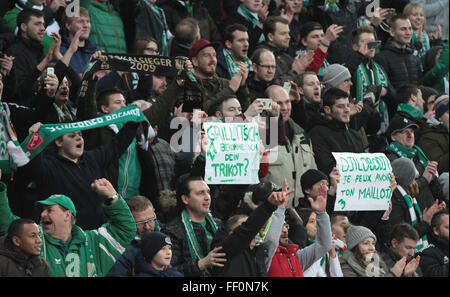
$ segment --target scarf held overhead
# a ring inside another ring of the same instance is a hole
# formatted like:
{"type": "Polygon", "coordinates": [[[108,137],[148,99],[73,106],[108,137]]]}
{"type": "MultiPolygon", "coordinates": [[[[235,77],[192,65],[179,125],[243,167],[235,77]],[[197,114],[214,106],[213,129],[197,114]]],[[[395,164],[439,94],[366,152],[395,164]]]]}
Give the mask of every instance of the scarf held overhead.
{"type": "Polygon", "coordinates": [[[137,122],[148,122],[141,110],[134,105],[129,105],[110,114],[88,120],[77,122],[68,123],[48,124],[42,125],[38,131],[28,136],[21,145],[21,147],[26,156],[31,159],[37,155],[48,145],[57,138],[67,133],[83,130],[91,129],[106,126],[113,124],[122,123],[130,121],[137,122]]]}

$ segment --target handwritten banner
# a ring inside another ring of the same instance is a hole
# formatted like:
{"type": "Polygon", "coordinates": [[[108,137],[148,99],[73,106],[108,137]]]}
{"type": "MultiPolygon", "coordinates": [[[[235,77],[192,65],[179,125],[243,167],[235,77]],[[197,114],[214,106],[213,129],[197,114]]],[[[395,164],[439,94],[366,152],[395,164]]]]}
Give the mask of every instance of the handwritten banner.
{"type": "Polygon", "coordinates": [[[390,181],[392,169],[389,159],[383,153],[373,153],[375,154],[365,153],[358,154],[352,153],[332,153],[336,161],[336,166],[340,172],[340,182],[337,187],[336,198],[334,209],[336,211],[352,211],[375,210],[387,210],[393,192],[390,186],[390,181]]]}
{"type": "Polygon", "coordinates": [[[233,123],[211,122],[204,122],[203,127],[210,142],[206,154],[205,180],[209,184],[254,184],[259,183],[258,175],[260,158],[259,152],[260,136],[259,138],[258,125],[255,123],[233,123]]]}

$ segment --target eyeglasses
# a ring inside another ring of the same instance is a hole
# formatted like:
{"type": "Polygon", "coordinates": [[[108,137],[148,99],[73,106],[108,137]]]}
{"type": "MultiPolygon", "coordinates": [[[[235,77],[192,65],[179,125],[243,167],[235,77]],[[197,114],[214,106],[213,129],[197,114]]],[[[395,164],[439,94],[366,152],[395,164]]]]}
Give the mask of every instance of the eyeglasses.
{"type": "Polygon", "coordinates": [[[150,225],[154,223],[156,220],[156,215],[153,216],[153,217],[147,220],[143,221],[135,222],[137,226],[142,226],[142,227],[146,225],[146,224],[150,225]]]}
{"type": "Polygon", "coordinates": [[[270,69],[274,70],[276,69],[276,65],[268,65],[256,64],[259,66],[263,68],[268,70],[270,69]]]}

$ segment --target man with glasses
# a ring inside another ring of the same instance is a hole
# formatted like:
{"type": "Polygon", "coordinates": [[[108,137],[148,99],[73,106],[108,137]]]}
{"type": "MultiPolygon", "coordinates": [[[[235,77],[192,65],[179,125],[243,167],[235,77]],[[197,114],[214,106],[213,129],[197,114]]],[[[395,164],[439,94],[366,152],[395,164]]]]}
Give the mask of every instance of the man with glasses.
{"type": "Polygon", "coordinates": [[[147,197],[138,195],[127,200],[127,204],[135,221],[137,233],[134,239],[128,247],[127,247],[122,255],[115,263],[107,274],[106,277],[130,277],[134,275],[134,268],[136,255],[141,251],[141,239],[146,233],[160,230],[159,225],[153,205],[147,197]]]}
{"type": "Polygon", "coordinates": [[[250,93],[250,101],[253,102],[257,98],[265,98],[265,91],[268,87],[274,83],[274,79],[276,70],[276,62],[274,54],[269,49],[263,48],[256,49],[251,58],[253,71],[249,73],[246,83],[250,93]]]}

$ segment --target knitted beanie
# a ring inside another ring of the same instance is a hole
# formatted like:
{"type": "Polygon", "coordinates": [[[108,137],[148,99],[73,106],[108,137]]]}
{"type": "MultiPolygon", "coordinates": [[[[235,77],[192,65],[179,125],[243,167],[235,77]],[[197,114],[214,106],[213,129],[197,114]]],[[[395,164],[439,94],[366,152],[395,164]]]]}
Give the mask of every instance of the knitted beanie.
{"type": "Polygon", "coordinates": [[[369,229],[363,226],[360,226],[352,225],[347,229],[346,236],[346,242],[348,250],[351,250],[366,238],[371,237],[375,239],[376,241],[376,237],[373,232],[369,229]]]}
{"type": "Polygon", "coordinates": [[[141,245],[142,253],[148,263],[150,263],[155,255],[165,246],[168,245],[172,245],[170,238],[170,237],[163,233],[159,232],[149,232],[143,235],[141,245]]]}
{"type": "Polygon", "coordinates": [[[448,94],[444,93],[439,93],[441,94],[436,95],[434,106],[435,110],[435,118],[439,120],[439,119],[449,108],[449,99],[448,94]]]}
{"type": "Polygon", "coordinates": [[[301,184],[302,190],[305,196],[307,196],[307,195],[304,190],[311,189],[312,189],[313,185],[322,180],[327,180],[328,182],[328,177],[322,172],[319,170],[313,169],[309,169],[302,175],[300,180],[301,184]]]}
{"type": "Polygon", "coordinates": [[[345,66],[338,64],[333,64],[324,69],[323,76],[323,81],[325,85],[326,88],[338,87],[340,84],[346,80],[351,80],[351,75],[349,71],[345,66]]]}
{"type": "Polygon", "coordinates": [[[391,163],[392,169],[396,179],[397,183],[401,186],[406,186],[410,184],[414,181],[416,172],[415,166],[412,160],[411,160],[407,158],[398,158],[391,163]]]}

